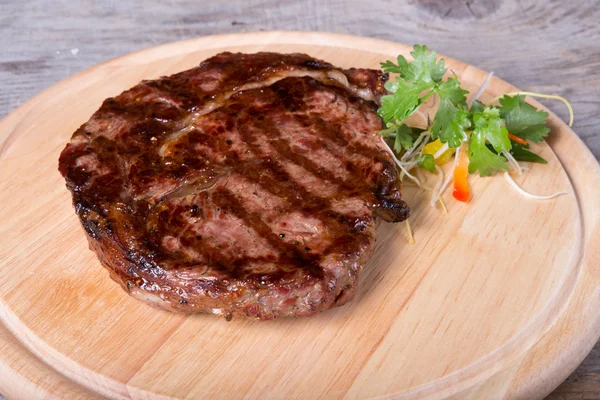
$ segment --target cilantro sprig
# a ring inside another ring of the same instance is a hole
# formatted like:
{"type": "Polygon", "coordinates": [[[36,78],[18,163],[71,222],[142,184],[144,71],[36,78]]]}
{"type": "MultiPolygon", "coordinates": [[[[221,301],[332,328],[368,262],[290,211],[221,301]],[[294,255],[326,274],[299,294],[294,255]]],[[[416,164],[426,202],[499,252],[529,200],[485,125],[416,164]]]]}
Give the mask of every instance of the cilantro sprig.
{"type": "Polygon", "coordinates": [[[511,145],[506,127],[504,122],[500,117],[500,111],[494,107],[488,107],[481,111],[474,111],[472,114],[474,128],[470,138],[468,146],[469,152],[469,173],[479,172],[480,176],[488,176],[499,170],[508,170],[509,166],[505,158],[499,155],[503,150],[511,150],[511,145]],[[496,153],[486,147],[486,141],[489,142],[496,153]]]}
{"type": "Polygon", "coordinates": [[[549,130],[546,126],[547,113],[539,110],[525,102],[524,95],[506,96],[499,99],[500,106],[487,106],[476,100],[469,106],[466,100],[467,90],[462,89],[458,77],[454,74],[449,75],[443,59],[437,60],[437,53],[422,45],[415,45],[411,54],[413,60],[409,61],[400,54],[395,63],[389,60],[380,64],[384,72],[396,74],[396,79],[386,83],[385,87],[389,93],[381,98],[381,106],[378,111],[386,127],[379,134],[394,140],[393,150],[400,156],[408,152],[412,159],[406,165],[411,166],[417,165],[429,171],[435,171],[435,160],[432,154],[423,154],[423,149],[427,144],[438,140],[449,149],[455,149],[466,143],[469,159],[468,171],[472,174],[477,172],[481,176],[487,176],[510,169],[507,157],[536,162],[546,162],[542,158],[528,150],[528,145],[520,144],[513,146],[509,137],[509,133],[524,143],[528,141],[538,143],[548,134],[549,130]],[[438,106],[437,111],[428,127],[427,143],[419,143],[420,151],[415,151],[415,141],[423,131],[407,125],[406,121],[412,115],[426,102],[435,95],[438,106]]]}
{"type": "Polygon", "coordinates": [[[550,130],[546,125],[546,121],[548,117],[548,113],[539,110],[525,102],[525,97],[521,95],[513,97],[505,96],[498,100],[502,107],[499,108],[501,118],[505,121],[507,130],[511,133],[527,141],[538,143],[542,141],[548,134],[550,130]]]}
{"type": "Polygon", "coordinates": [[[385,87],[391,94],[381,97],[381,107],[378,112],[383,119],[387,127],[386,133],[396,133],[405,124],[405,120],[409,117],[424,103],[432,96],[439,96],[440,105],[431,129],[432,139],[440,138],[443,143],[449,142],[452,147],[456,147],[467,138],[465,130],[471,126],[467,116],[465,95],[469,92],[460,88],[460,83],[456,77],[443,80],[447,70],[443,59],[436,61],[437,55],[435,51],[429,52],[427,46],[415,45],[411,54],[415,61],[410,62],[402,55],[398,56],[396,65],[391,60],[381,64],[382,69],[386,72],[398,74],[397,79],[386,83],[385,87]]]}

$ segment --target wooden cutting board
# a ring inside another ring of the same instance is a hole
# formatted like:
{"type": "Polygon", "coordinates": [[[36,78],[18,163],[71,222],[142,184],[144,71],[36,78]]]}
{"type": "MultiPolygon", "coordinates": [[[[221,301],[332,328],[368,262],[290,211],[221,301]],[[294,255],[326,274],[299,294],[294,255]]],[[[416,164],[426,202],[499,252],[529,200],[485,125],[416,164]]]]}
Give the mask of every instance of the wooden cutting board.
{"type": "MultiPolygon", "coordinates": [[[[225,319],[208,315],[188,316],[157,311],[127,296],[112,280],[90,251],[57,166],[57,157],[72,133],[99,107],[102,101],[144,80],[184,70],[221,51],[254,51],[304,52],[343,67],[377,67],[379,62],[410,51],[405,45],[370,39],[322,33],[266,32],[200,38],[156,47],[108,61],[57,84],[23,105],[0,124],[0,392],[14,398],[60,397],[65,398],[268,398],[540,398],[560,383],[588,353],[600,334],[600,168],[594,157],[571,130],[554,115],[550,115],[551,138],[538,148],[549,165],[535,165],[517,181],[529,191],[544,194],[565,190],[573,193],[548,201],[527,200],[514,192],[502,178],[469,178],[474,196],[469,204],[458,203],[446,192],[447,214],[429,206],[429,193],[407,185],[404,193],[411,208],[416,244],[408,245],[404,224],[379,224],[376,253],[363,272],[356,298],[349,305],[309,318],[283,319],[270,322],[225,319]]],[[[446,63],[472,93],[477,90],[487,73],[446,57],[446,63]]],[[[481,98],[484,102],[516,88],[495,77],[481,98]]]]}

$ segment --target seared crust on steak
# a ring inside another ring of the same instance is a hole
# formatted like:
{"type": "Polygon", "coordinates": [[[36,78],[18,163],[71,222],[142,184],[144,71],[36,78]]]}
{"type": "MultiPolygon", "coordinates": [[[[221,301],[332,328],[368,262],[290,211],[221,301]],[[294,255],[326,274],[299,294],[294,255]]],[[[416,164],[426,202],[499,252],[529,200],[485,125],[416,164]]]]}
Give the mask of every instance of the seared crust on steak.
{"type": "Polygon", "coordinates": [[[105,100],[100,109],[75,132],[60,157],[59,165],[92,248],[113,278],[130,294],[157,307],[175,311],[200,312],[268,319],[283,316],[310,315],[349,301],[356,291],[358,275],[375,246],[374,215],[392,223],[407,219],[410,210],[401,199],[401,190],[395,165],[376,132],[383,126],[375,110],[387,76],[376,70],[357,69],[343,70],[303,54],[258,53],[254,54],[221,53],[188,71],[142,83],[116,97],[105,100]]]}

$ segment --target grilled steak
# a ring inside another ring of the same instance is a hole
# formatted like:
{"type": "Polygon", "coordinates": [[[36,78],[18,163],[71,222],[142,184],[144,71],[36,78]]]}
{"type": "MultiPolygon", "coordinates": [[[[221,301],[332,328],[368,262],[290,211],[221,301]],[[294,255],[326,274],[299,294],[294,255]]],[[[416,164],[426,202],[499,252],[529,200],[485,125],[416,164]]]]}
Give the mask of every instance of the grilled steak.
{"type": "Polygon", "coordinates": [[[221,53],[187,72],[143,82],[116,97],[105,100],[100,109],[75,132],[60,157],[59,166],[92,249],[113,278],[130,294],[157,307],[176,311],[201,312],[266,319],[282,316],[310,315],[348,302],[355,293],[359,273],[375,247],[374,216],[394,223],[408,218],[409,210],[401,198],[401,190],[394,163],[376,133],[383,126],[375,111],[387,76],[379,71],[360,69],[342,70],[303,54],[243,54],[221,53]]]}

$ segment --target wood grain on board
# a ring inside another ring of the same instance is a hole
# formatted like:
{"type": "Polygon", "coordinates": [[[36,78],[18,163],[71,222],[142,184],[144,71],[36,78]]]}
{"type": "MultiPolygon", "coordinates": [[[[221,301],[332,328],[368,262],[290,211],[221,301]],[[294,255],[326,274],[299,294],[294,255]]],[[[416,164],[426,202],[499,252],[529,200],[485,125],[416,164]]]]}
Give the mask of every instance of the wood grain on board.
{"type": "MultiPolygon", "coordinates": [[[[406,43],[426,43],[442,52],[487,70],[494,70],[496,75],[524,89],[562,94],[570,99],[576,112],[574,129],[598,158],[600,151],[600,135],[596,129],[600,104],[598,93],[600,85],[599,71],[600,57],[597,1],[564,2],[560,1],[468,1],[350,2],[344,1],[316,2],[250,1],[208,2],[192,7],[189,2],[175,1],[168,2],[148,1],[141,7],[133,1],[83,1],[43,1],[0,2],[0,88],[0,116],[5,115],[17,106],[46,87],[87,67],[134,50],[162,43],[214,33],[237,32],[278,29],[322,30],[388,39],[406,43]]],[[[573,375],[555,393],[556,398],[600,398],[600,354],[596,348],[573,375]]],[[[544,102],[563,118],[567,115],[560,104],[544,102]]]]}

